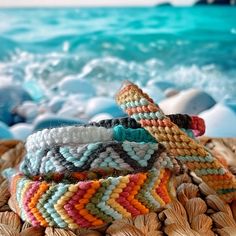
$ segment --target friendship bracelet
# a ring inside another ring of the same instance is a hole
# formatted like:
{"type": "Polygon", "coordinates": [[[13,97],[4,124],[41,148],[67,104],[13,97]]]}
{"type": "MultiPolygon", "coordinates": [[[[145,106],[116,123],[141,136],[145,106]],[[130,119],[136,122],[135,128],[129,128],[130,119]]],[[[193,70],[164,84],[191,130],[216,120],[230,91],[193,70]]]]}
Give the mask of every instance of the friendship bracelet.
{"type": "Polygon", "coordinates": [[[155,211],[167,204],[175,197],[175,193],[171,171],[167,169],[158,169],[154,168],[146,172],[142,172],[128,175],[96,180],[80,181],[74,184],[60,182],[60,183],[42,181],[33,181],[19,174],[12,176],[10,189],[15,207],[14,211],[25,221],[29,222],[34,226],[41,226],[45,227],[50,226],[55,227],[75,229],[82,227],[90,228],[100,226],[125,217],[134,217],[141,214],[145,214],[151,211],[155,211]]]}
{"type": "MultiPolygon", "coordinates": [[[[83,144],[97,142],[101,141],[105,142],[113,140],[122,141],[126,140],[138,142],[144,141],[145,142],[156,142],[155,140],[149,133],[142,129],[140,127],[133,119],[122,118],[120,119],[105,120],[97,123],[92,123],[86,126],[70,126],[50,129],[46,129],[37,132],[28,137],[26,144],[27,151],[32,151],[36,150],[40,148],[49,147],[55,145],[78,144],[78,143],[83,144]]],[[[190,117],[187,115],[170,115],[170,119],[174,120],[177,123],[181,124],[181,128],[186,129],[194,129],[197,136],[205,132],[205,126],[204,122],[201,118],[197,117],[190,117]],[[183,117],[183,121],[180,121],[181,116],[183,117]]]]}
{"type": "Polygon", "coordinates": [[[24,174],[28,176],[46,175],[54,173],[62,173],[64,174],[72,172],[91,172],[95,173],[101,170],[105,172],[111,173],[111,170],[116,171],[129,171],[130,173],[146,171],[154,166],[157,167],[158,163],[162,163],[160,167],[173,169],[175,164],[175,170],[179,169],[178,164],[174,162],[173,158],[167,156],[163,145],[156,143],[143,143],[124,141],[125,142],[110,141],[108,142],[101,142],[86,144],[82,144],[74,146],[67,146],[55,147],[43,149],[43,148],[31,153],[27,153],[27,154],[20,167],[20,171],[24,174]]]}
{"type": "MultiPolygon", "coordinates": [[[[197,116],[190,116],[186,114],[174,114],[170,115],[167,115],[173,123],[174,123],[179,127],[184,129],[187,130],[192,129],[190,130],[196,131],[197,136],[202,136],[205,132],[205,124],[204,120],[197,116]]],[[[103,120],[102,121],[89,123],[87,126],[93,126],[110,128],[114,127],[118,125],[121,125],[127,128],[131,128],[135,129],[137,128],[141,128],[141,124],[137,123],[135,119],[128,117],[124,117],[122,118],[118,118],[103,120]]]]}
{"type": "Polygon", "coordinates": [[[123,141],[125,140],[137,142],[156,142],[154,138],[147,132],[140,128],[134,129],[126,128],[121,125],[119,125],[109,129],[103,127],[87,126],[89,127],[77,126],[72,126],[50,129],[46,129],[42,131],[37,132],[28,137],[26,144],[26,148],[28,152],[32,152],[41,148],[49,148],[53,146],[73,145],[80,144],[85,144],[99,142],[107,142],[115,140],[118,141],[123,141]]]}
{"type": "Polygon", "coordinates": [[[116,97],[117,102],[126,113],[140,123],[142,127],[146,129],[157,141],[165,146],[169,154],[175,156],[177,160],[178,160],[187,166],[190,170],[194,172],[200,177],[212,188],[218,193],[221,198],[227,202],[231,202],[236,199],[236,180],[234,175],[227,169],[215,158],[212,155],[206,148],[189,137],[174,124],[171,121],[153,101],[150,97],[146,94],[137,86],[129,82],[127,82],[119,92],[116,97]]]}
{"type": "MultiPolygon", "coordinates": [[[[78,171],[74,172],[70,172],[66,170],[65,172],[55,172],[41,173],[37,175],[32,175],[32,173],[30,172],[23,173],[21,172],[23,174],[28,178],[35,181],[52,181],[56,183],[64,182],[69,183],[76,183],[79,181],[84,181],[102,179],[110,177],[115,177],[122,176],[130,174],[134,174],[140,172],[139,170],[144,170],[149,171],[148,167],[141,167],[134,169],[136,170],[130,171],[129,169],[109,168],[104,167],[100,167],[95,169],[78,172],[78,171]]],[[[152,167],[152,168],[161,169],[167,169],[171,171],[172,173],[177,174],[183,171],[177,160],[172,158],[168,156],[166,152],[162,152],[158,157],[158,158],[154,163],[152,167]]]]}

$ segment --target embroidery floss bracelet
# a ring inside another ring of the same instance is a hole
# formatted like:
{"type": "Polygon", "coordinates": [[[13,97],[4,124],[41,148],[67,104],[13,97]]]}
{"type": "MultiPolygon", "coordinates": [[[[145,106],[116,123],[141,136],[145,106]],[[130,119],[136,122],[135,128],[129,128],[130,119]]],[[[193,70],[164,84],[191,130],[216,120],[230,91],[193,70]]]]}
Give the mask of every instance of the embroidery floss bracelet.
{"type": "Polygon", "coordinates": [[[24,175],[30,176],[45,175],[54,173],[65,174],[72,172],[80,172],[89,171],[96,172],[97,170],[104,169],[109,172],[112,170],[126,170],[130,172],[139,172],[148,170],[157,162],[161,161],[166,163],[166,168],[174,169],[171,158],[165,155],[165,149],[162,144],[154,143],[143,143],[124,141],[125,142],[110,141],[108,142],[101,142],[71,146],[53,147],[45,149],[40,149],[33,153],[28,153],[22,163],[21,162],[20,170],[24,175]]]}
{"type": "Polygon", "coordinates": [[[173,187],[173,179],[171,176],[171,171],[163,168],[159,169],[153,168],[147,172],[133,174],[96,180],[80,181],[74,184],[60,182],[60,183],[41,181],[33,181],[19,174],[14,176],[11,182],[11,189],[12,197],[17,206],[16,212],[20,215],[22,219],[36,226],[40,225],[45,227],[50,226],[74,229],[82,227],[90,227],[101,226],[104,224],[109,223],[116,219],[120,219],[124,217],[133,217],[141,214],[145,214],[151,211],[155,211],[159,208],[169,203],[175,195],[173,187]]]}
{"type": "Polygon", "coordinates": [[[221,198],[227,202],[231,202],[236,199],[236,180],[234,175],[227,169],[215,158],[212,155],[206,148],[189,137],[174,124],[162,111],[158,105],[154,103],[152,99],[134,84],[130,82],[126,82],[116,96],[116,101],[126,113],[140,123],[142,127],[146,129],[157,141],[165,146],[168,152],[176,157],[176,159],[185,164],[190,170],[194,172],[200,177],[212,188],[218,193],[221,198]],[[130,104],[134,104],[131,107],[130,104]]]}
{"type": "MultiPolygon", "coordinates": [[[[86,126],[70,126],[50,129],[46,129],[37,132],[29,136],[27,140],[26,147],[27,151],[34,151],[40,148],[49,147],[55,145],[59,146],[69,144],[69,145],[76,144],[82,144],[98,142],[105,142],[113,140],[122,141],[126,140],[138,142],[156,142],[156,140],[147,132],[143,129],[132,119],[123,118],[121,119],[107,120],[96,123],[93,123],[86,126]]],[[[205,129],[204,121],[198,117],[190,117],[186,115],[170,115],[171,119],[182,126],[180,127],[187,130],[191,129],[196,130],[199,135],[200,134],[204,133],[205,129]],[[182,116],[183,121],[179,121],[182,116]]]]}

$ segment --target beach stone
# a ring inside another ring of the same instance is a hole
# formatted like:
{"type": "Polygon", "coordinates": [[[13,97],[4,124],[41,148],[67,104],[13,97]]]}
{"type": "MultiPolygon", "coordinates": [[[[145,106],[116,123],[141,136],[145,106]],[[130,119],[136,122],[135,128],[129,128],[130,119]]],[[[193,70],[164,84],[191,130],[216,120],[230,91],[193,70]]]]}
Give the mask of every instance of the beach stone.
{"type": "Polygon", "coordinates": [[[81,114],[84,114],[85,108],[87,103],[87,99],[82,96],[79,94],[69,95],[61,108],[57,113],[58,116],[67,117],[80,117],[81,114]]]}
{"type": "Polygon", "coordinates": [[[33,131],[36,131],[48,128],[52,128],[66,126],[75,125],[84,124],[85,122],[79,119],[68,118],[62,117],[52,114],[45,114],[38,116],[34,122],[34,126],[33,131]]]}
{"type": "Polygon", "coordinates": [[[163,91],[165,91],[165,90],[170,88],[174,88],[177,86],[174,83],[166,81],[158,81],[154,79],[153,80],[149,80],[147,84],[147,87],[153,87],[153,86],[158,88],[163,91]]]}
{"type": "Polygon", "coordinates": [[[96,93],[96,91],[92,83],[87,81],[83,79],[80,79],[74,76],[68,76],[63,79],[63,80],[59,82],[58,87],[60,92],[63,92],[67,94],[84,94],[89,97],[90,96],[94,96],[96,93]]]}
{"type": "Polygon", "coordinates": [[[61,109],[66,100],[66,98],[58,96],[53,97],[50,101],[49,100],[48,106],[51,111],[51,112],[56,113],[61,109]]]}
{"type": "Polygon", "coordinates": [[[105,113],[101,113],[99,114],[98,114],[92,117],[89,121],[90,122],[98,122],[102,120],[111,119],[114,117],[109,114],[105,113]]]}
{"type": "Polygon", "coordinates": [[[206,128],[206,135],[212,137],[236,137],[236,114],[231,108],[226,106],[223,104],[219,103],[210,109],[199,114],[199,116],[205,120],[206,128]]]}
{"type": "Polygon", "coordinates": [[[22,140],[26,140],[26,139],[33,131],[33,125],[25,123],[19,123],[14,125],[10,127],[11,131],[12,132],[15,139],[18,139],[24,141],[22,140]]]}
{"type": "Polygon", "coordinates": [[[106,113],[114,117],[117,117],[124,116],[124,114],[120,107],[118,107],[118,106],[113,98],[103,97],[94,97],[96,98],[92,98],[89,100],[85,109],[85,113],[90,117],[92,117],[98,114],[102,113],[106,113]]]}
{"type": "Polygon", "coordinates": [[[28,121],[26,122],[31,122],[35,119],[39,112],[38,110],[39,108],[38,109],[38,104],[35,103],[31,101],[26,101],[24,102],[20,105],[15,108],[15,113],[22,118],[25,118],[23,119],[28,121]]]}
{"type": "Polygon", "coordinates": [[[171,97],[176,95],[180,92],[179,91],[173,88],[169,88],[164,91],[164,95],[167,97],[171,97]]]}
{"type": "Polygon", "coordinates": [[[31,80],[24,81],[23,85],[24,89],[28,92],[34,101],[38,102],[42,100],[45,96],[44,90],[38,80],[33,79],[29,79],[31,80]]]}
{"type": "Polygon", "coordinates": [[[21,119],[16,119],[13,117],[18,115],[14,114],[14,109],[25,101],[29,101],[33,99],[31,97],[21,86],[17,85],[1,85],[0,88],[0,121],[2,121],[8,125],[12,125],[17,122],[21,121],[21,119]]]}
{"type": "Polygon", "coordinates": [[[13,120],[13,124],[22,123],[20,122],[25,122],[26,120],[26,119],[14,113],[13,120]]]}
{"type": "Polygon", "coordinates": [[[8,126],[4,123],[0,121],[0,139],[13,139],[13,135],[10,130],[8,126]]]}
{"type": "Polygon", "coordinates": [[[235,113],[236,111],[236,98],[226,98],[223,100],[223,104],[224,104],[229,107],[233,110],[234,110],[235,113]]]}
{"type": "Polygon", "coordinates": [[[57,114],[60,117],[77,117],[79,112],[76,106],[75,107],[73,106],[63,106],[62,109],[59,110],[57,114]]]}
{"type": "Polygon", "coordinates": [[[187,114],[198,114],[201,112],[210,108],[216,104],[215,100],[207,93],[203,91],[196,89],[187,89],[189,90],[182,91],[176,95],[166,99],[160,102],[159,104],[161,108],[164,112],[166,114],[182,113],[187,114]]]}

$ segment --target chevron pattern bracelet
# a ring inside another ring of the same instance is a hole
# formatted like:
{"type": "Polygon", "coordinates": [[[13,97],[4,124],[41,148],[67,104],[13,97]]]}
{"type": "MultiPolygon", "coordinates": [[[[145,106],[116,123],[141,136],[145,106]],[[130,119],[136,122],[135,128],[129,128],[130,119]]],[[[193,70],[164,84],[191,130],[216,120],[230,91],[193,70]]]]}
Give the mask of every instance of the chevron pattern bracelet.
{"type": "Polygon", "coordinates": [[[101,142],[72,146],[52,147],[49,149],[40,149],[33,153],[28,153],[20,167],[20,171],[27,176],[48,175],[53,174],[51,173],[66,174],[72,172],[91,172],[95,173],[103,170],[105,175],[106,172],[110,173],[113,171],[120,171],[125,170],[132,173],[146,171],[152,168],[155,162],[167,163],[161,166],[171,169],[178,169],[178,165],[169,157],[165,155],[165,149],[162,144],[148,142],[144,143],[132,142],[126,141],[122,142],[112,141],[108,142],[101,142]]]}
{"type": "Polygon", "coordinates": [[[170,202],[175,195],[173,184],[173,179],[170,170],[163,168],[153,168],[149,170],[150,171],[96,180],[80,181],[74,184],[66,183],[62,182],[58,183],[45,181],[33,181],[26,177],[20,174],[14,176],[11,181],[11,188],[12,200],[15,204],[16,208],[12,209],[19,214],[21,218],[35,226],[51,226],[65,228],[76,229],[82,227],[90,228],[91,227],[101,226],[116,219],[120,219],[124,217],[132,217],[154,211],[170,202]]]}
{"type": "MultiPolygon", "coordinates": [[[[139,168],[145,165],[146,160],[152,156],[158,156],[155,151],[158,146],[152,136],[148,132],[141,128],[139,124],[134,120],[130,118],[122,118],[118,119],[104,120],[97,123],[92,123],[85,127],[79,127],[84,129],[87,128],[91,131],[91,127],[94,126],[92,130],[98,130],[100,126],[108,128],[113,130],[113,137],[114,141],[99,142],[82,144],[69,144],[60,146],[52,142],[45,147],[39,148],[33,151],[29,148],[25,158],[21,166],[21,171],[27,175],[43,175],[56,172],[59,173],[71,171],[75,172],[82,171],[91,171],[96,168],[103,167],[109,168],[114,167],[123,168],[127,168],[132,171],[137,170],[143,170],[139,168]],[[129,160],[135,162],[138,160],[141,162],[131,166],[127,163],[125,163],[123,159],[129,160]]],[[[193,118],[186,115],[171,115],[172,119],[175,120],[185,128],[195,126],[200,123],[200,118],[195,118],[195,122],[192,122],[193,118]],[[183,117],[182,122],[179,118],[183,117]]],[[[32,142],[32,137],[29,137],[26,146],[29,146],[28,142],[32,142]]],[[[186,130],[187,133],[192,132],[186,130]]]]}
{"type": "Polygon", "coordinates": [[[133,83],[126,82],[119,92],[116,97],[117,102],[129,116],[133,118],[154,137],[157,141],[165,146],[168,153],[187,166],[192,171],[196,173],[200,177],[212,188],[218,193],[221,198],[227,202],[230,202],[236,199],[236,177],[218,161],[206,148],[189,137],[164,114],[158,105],[154,103],[152,99],[133,83]]]}

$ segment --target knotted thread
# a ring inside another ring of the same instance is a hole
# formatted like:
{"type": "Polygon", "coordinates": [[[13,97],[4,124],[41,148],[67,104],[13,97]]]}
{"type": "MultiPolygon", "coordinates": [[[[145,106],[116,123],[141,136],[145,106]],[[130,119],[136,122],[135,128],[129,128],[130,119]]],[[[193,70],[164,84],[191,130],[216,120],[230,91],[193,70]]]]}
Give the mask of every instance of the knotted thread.
{"type": "Polygon", "coordinates": [[[127,114],[133,118],[154,137],[157,141],[165,146],[169,154],[173,156],[187,166],[190,170],[194,172],[200,177],[212,188],[218,193],[221,198],[227,202],[230,202],[236,199],[236,180],[234,175],[227,169],[215,158],[212,155],[208,150],[187,135],[164,114],[158,105],[154,103],[152,99],[133,83],[127,82],[124,85],[116,96],[116,101],[127,114]]]}

